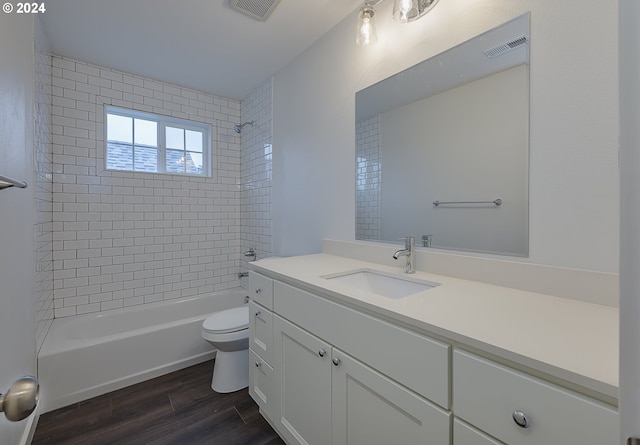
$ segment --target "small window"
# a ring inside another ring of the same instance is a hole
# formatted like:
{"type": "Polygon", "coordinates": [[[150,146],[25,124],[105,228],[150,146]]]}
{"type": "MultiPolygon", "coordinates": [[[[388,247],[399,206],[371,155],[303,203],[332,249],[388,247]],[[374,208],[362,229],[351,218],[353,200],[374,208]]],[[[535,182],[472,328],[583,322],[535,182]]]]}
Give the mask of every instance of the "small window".
{"type": "Polygon", "coordinates": [[[209,125],[157,115],[112,107],[106,108],[106,168],[112,170],[210,176],[211,157],[210,142],[211,129],[209,125]]]}

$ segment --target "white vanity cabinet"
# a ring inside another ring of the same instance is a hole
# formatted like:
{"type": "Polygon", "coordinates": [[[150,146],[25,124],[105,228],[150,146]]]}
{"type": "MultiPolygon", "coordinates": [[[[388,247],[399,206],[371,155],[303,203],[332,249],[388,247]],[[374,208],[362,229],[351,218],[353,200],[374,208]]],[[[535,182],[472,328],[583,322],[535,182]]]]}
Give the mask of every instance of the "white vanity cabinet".
{"type": "MultiPolygon", "coordinates": [[[[467,352],[455,350],[453,356],[453,403],[455,415],[499,440],[512,445],[564,444],[569,445],[598,445],[613,444],[617,442],[618,417],[616,410],[597,401],[467,352]]],[[[462,439],[459,444],[454,431],[454,445],[466,445],[462,439]]]]}
{"type": "Polygon", "coordinates": [[[249,341],[249,354],[250,358],[249,367],[249,392],[266,417],[271,417],[271,412],[275,404],[271,401],[274,393],[273,343],[274,339],[273,322],[274,315],[272,311],[273,305],[273,279],[251,272],[249,282],[251,299],[249,303],[249,326],[250,330],[249,341]]]}
{"type": "Polygon", "coordinates": [[[252,300],[250,329],[251,377],[250,392],[264,415],[289,445],[391,445],[538,445],[543,444],[584,445],[611,445],[617,442],[618,413],[614,407],[526,373],[523,365],[517,370],[465,350],[468,345],[460,340],[448,342],[434,339],[410,324],[399,325],[369,306],[350,306],[348,298],[343,301],[312,287],[306,287],[303,280],[283,282],[251,271],[250,278],[252,300]]]}
{"type": "Polygon", "coordinates": [[[275,355],[276,377],[274,401],[276,405],[276,428],[289,444],[329,445],[366,444],[370,445],[407,444],[449,444],[450,412],[442,409],[340,350],[276,315],[275,320],[275,355]]]}
{"type": "Polygon", "coordinates": [[[296,287],[274,280],[274,312],[335,347],[349,354],[358,360],[445,409],[450,407],[449,375],[450,345],[441,342],[388,322],[376,317],[334,302],[296,287]]]}

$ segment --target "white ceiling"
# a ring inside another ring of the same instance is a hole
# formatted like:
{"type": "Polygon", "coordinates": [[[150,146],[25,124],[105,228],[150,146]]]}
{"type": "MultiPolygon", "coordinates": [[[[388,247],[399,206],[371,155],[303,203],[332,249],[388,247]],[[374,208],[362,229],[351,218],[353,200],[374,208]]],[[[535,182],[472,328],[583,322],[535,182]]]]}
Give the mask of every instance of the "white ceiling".
{"type": "Polygon", "coordinates": [[[229,98],[242,99],[257,85],[282,68],[363,3],[363,0],[282,0],[266,22],[257,21],[230,8],[227,0],[49,0],[46,4],[47,10],[42,16],[53,54],[59,55],[229,98]]]}

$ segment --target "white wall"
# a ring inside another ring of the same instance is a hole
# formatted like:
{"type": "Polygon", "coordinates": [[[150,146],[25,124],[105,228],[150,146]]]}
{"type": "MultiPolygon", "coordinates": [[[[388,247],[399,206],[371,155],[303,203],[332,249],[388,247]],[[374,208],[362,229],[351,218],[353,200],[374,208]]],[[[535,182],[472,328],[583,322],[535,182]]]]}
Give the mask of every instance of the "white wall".
{"type": "Polygon", "coordinates": [[[419,21],[406,25],[397,24],[390,18],[392,2],[382,2],[377,9],[379,41],[374,48],[360,48],[355,45],[355,12],[274,77],[274,164],[273,199],[274,249],[277,254],[294,255],[321,251],[321,239],[353,240],[355,220],[355,149],[354,111],[356,91],[526,12],[531,10],[530,197],[530,258],[520,261],[612,272],[618,271],[618,218],[617,118],[617,7],[615,3],[605,7],[593,0],[578,3],[568,0],[551,2],[498,0],[450,0],[439,3],[433,11],[419,21]]]}
{"type": "MultiPolygon", "coordinates": [[[[0,72],[0,174],[28,183],[32,186],[25,189],[11,188],[0,191],[0,355],[0,392],[4,393],[15,380],[26,374],[35,375],[36,342],[35,337],[36,326],[33,296],[34,292],[34,227],[33,148],[34,43],[34,20],[32,16],[2,13],[0,17],[0,58],[2,65],[0,72]]],[[[27,421],[10,423],[0,414],[0,443],[8,445],[18,444],[29,425],[27,421]]]]}

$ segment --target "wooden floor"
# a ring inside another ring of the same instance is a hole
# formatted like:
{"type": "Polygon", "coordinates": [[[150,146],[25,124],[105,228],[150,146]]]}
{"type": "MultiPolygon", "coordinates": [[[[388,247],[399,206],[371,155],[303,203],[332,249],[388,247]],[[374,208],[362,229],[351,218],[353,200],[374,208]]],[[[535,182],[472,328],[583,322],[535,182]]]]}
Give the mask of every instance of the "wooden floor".
{"type": "Polygon", "coordinates": [[[37,426],[32,445],[109,444],[153,444],[269,445],[285,445],[258,412],[258,408],[248,394],[248,389],[229,394],[217,394],[210,388],[213,360],[194,366],[42,415],[37,426]]]}

